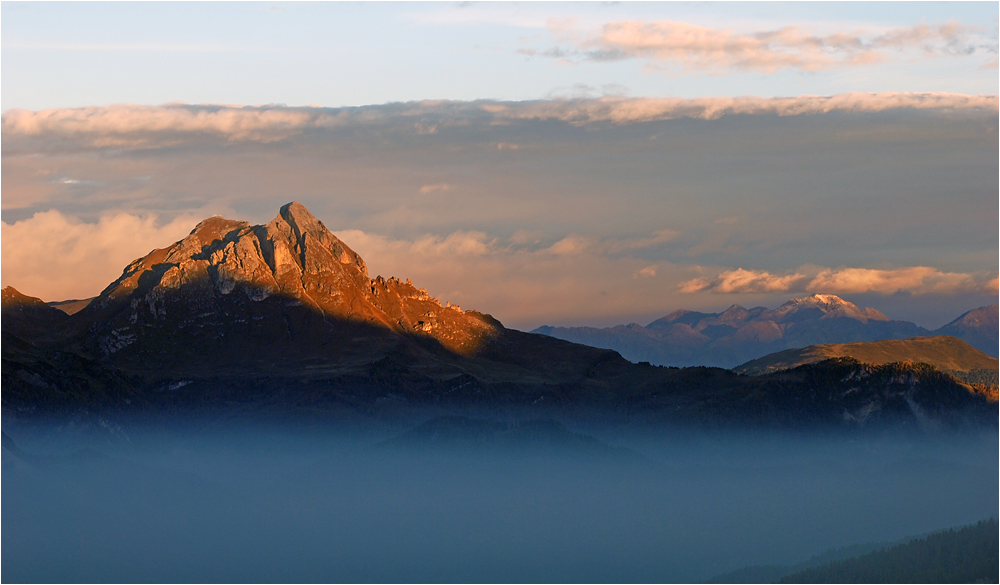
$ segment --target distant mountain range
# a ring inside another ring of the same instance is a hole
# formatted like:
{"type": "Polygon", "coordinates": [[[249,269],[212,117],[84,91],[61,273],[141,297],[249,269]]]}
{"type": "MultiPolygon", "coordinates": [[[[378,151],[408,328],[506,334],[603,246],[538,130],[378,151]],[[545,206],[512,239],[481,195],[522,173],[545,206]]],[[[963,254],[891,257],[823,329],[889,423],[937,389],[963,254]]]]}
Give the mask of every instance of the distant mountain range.
{"type": "MultiPolygon", "coordinates": [[[[933,368],[918,364],[867,365],[853,360],[834,360],[754,378],[712,368],[675,369],[627,362],[617,352],[509,329],[490,316],[439,302],[407,280],[369,276],[364,261],[299,203],[289,203],[270,224],[258,225],[216,217],[204,220],[183,240],[133,261],[98,297],[70,312],[7,288],[2,293],[2,405],[16,419],[83,417],[104,428],[113,420],[193,414],[226,420],[303,418],[367,423],[389,417],[484,414],[523,418],[548,418],[557,413],[583,414],[647,424],[834,426],[894,425],[917,429],[982,422],[996,425],[996,399],[933,368]]],[[[778,318],[785,329],[817,311],[851,316],[829,321],[891,323],[875,311],[855,312],[836,297],[814,297],[798,306],[771,311],[772,321],[754,321],[763,329],[778,318]]],[[[751,312],[733,310],[716,320],[714,331],[752,321],[751,312]]],[[[676,314],[672,320],[695,332],[701,323],[676,314]]]]}
{"type": "Polygon", "coordinates": [[[930,331],[909,322],[892,320],[873,308],[862,309],[836,295],[815,294],[802,298],[792,299],[773,310],[762,307],[746,309],[736,304],[720,314],[680,310],[656,320],[644,327],[635,323],[607,328],[542,326],[532,332],[591,346],[616,350],[624,357],[634,362],[646,361],[656,365],[679,366],[707,365],[727,368],[783,350],[822,344],[836,344],[894,339],[899,340],[922,336],[950,335],[959,338],[981,351],[994,357],[998,356],[998,305],[992,305],[972,310],[937,330],[930,331]]]}

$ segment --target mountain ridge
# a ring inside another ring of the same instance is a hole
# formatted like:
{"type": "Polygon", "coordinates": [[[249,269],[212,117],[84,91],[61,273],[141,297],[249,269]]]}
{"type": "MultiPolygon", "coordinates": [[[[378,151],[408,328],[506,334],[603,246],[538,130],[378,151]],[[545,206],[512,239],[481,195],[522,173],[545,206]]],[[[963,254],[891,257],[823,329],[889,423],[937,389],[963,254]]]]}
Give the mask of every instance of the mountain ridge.
{"type": "MultiPolygon", "coordinates": [[[[9,288],[3,294],[2,402],[5,415],[27,420],[47,416],[91,420],[102,429],[132,417],[199,417],[373,421],[426,414],[489,417],[547,418],[582,415],[637,424],[862,428],[887,425],[920,430],[996,422],[996,404],[970,386],[921,364],[874,366],[836,359],[756,378],[714,368],[669,368],[630,363],[617,352],[509,329],[491,316],[438,302],[408,281],[369,276],[363,260],[298,203],[283,205],[274,221],[262,226],[218,217],[205,219],[184,239],[134,260],[99,296],[72,315],[9,288]]],[[[810,306],[786,309],[781,317],[792,322],[803,311],[851,309],[819,297],[810,306]]],[[[757,311],[733,310],[723,319],[736,323],[757,311]]]]}
{"type": "Polygon", "coordinates": [[[884,340],[873,342],[857,342],[845,344],[814,345],[805,348],[785,350],[747,362],[732,369],[736,373],[748,375],[759,375],[791,369],[804,365],[831,359],[851,358],[870,365],[883,365],[895,363],[925,363],[966,383],[988,386],[995,395],[997,386],[998,360],[972,347],[960,339],[950,336],[913,337],[906,340],[884,340]]]}
{"type": "Polygon", "coordinates": [[[532,332],[617,351],[632,362],[646,361],[658,365],[678,366],[707,365],[729,368],[779,351],[817,345],[948,335],[960,338],[979,350],[996,358],[998,353],[996,305],[973,309],[942,328],[931,331],[909,322],[892,320],[876,309],[859,307],[835,295],[819,293],[790,300],[773,310],[763,307],[745,308],[735,304],[720,313],[707,313],[682,309],[670,313],[643,326],[636,323],[603,328],[541,326],[532,332]]]}

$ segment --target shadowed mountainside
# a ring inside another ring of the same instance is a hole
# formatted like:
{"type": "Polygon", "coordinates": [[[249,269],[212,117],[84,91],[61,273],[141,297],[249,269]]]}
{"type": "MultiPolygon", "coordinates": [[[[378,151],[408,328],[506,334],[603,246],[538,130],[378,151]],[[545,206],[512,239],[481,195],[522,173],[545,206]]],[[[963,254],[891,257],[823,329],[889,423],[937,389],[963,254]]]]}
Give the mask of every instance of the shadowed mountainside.
{"type": "Polygon", "coordinates": [[[815,345],[874,341],[936,335],[950,335],[962,339],[979,350],[996,357],[998,348],[997,305],[972,310],[939,330],[929,331],[910,322],[892,320],[873,308],[862,309],[835,295],[816,294],[791,300],[773,310],[762,307],[746,309],[736,304],[720,314],[682,310],[676,311],[643,327],[635,323],[607,328],[539,326],[534,332],[592,346],[616,350],[631,361],[673,366],[709,365],[728,368],[779,351],[815,345]]]}
{"type": "Polygon", "coordinates": [[[1000,331],[1000,312],[997,305],[990,305],[968,311],[950,323],[934,331],[934,335],[949,335],[962,339],[974,347],[994,357],[998,357],[998,331],[1000,331]]]}

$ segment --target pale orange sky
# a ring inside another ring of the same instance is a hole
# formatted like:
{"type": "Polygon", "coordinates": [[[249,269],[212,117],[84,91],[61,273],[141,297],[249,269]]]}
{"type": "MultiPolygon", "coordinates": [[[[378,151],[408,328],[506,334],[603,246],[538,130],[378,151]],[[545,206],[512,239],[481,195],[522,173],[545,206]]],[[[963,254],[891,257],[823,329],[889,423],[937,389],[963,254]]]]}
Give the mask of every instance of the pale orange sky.
{"type": "Polygon", "coordinates": [[[95,296],[134,258],[181,238],[202,218],[217,214],[264,224],[288,201],[299,200],[365,258],[373,274],[409,278],[443,300],[492,313],[511,326],[647,322],[678,308],[719,309],[734,304],[776,306],[789,298],[815,292],[836,293],[894,316],[937,326],[973,307],[997,302],[997,97],[927,94],[852,95],[825,98],[682,100],[611,99],[509,103],[419,103],[344,109],[267,107],[123,106],[69,110],[7,112],[3,119],[3,283],[48,300],[95,296]]]}

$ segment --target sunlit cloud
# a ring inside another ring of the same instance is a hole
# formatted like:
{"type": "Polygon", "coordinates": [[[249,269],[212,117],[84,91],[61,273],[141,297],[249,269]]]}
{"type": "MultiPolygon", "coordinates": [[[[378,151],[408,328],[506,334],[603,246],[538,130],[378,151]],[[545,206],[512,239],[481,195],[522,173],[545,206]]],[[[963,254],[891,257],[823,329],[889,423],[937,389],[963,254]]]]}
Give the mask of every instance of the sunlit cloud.
{"type": "Polygon", "coordinates": [[[636,277],[649,278],[655,277],[657,273],[657,268],[654,264],[643,268],[635,274],[636,277]]]}
{"type": "Polygon", "coordinates": [[[735,270],[726,271],[711,279],[703,278],[694,279],[681,283],[678,288],[679,292],[688,293],[707,291],[719,293],[759,293],[782,292],[790,291],[803,282],[806,277],[801,274],[783,275],[775,275],[765,271],[756,271],[739,268],[735,270]]]}
{"type": "Polygon", "coordinates": [[[842,294],[873,293],[890,294],[904,292],[916,295],[931,294],[953,294],[969,292],[996,292],[998,278],[983,274],[946,272],[930,267],[919,266],[894,269],[836,268],[811,269],[812,275],[796,272],[792,274],[778,275],[765,271],[746,270],[741,268],[722,272],[713,278],[696,278],[681,283],[677,290],[682,293],[709,292],[727,294],[782,292],[822,292],[842,294]]]}
{"type": "Polygon", "coordinates": [[[107,214],[95,223],[87,223],[53,210],[36,213],[30,218],[9,224],[2,222],[2,277],[4,286],[13,286],[25,294],[49,300],[61,300],[69,298],[84,298],[96,295],[121,274],[122,269],[133,260],[158,247],[164,247],[187,235],[201,218],[190,215],[180,216],[162,226],[156,215],[137,215],[126,213],[107,214]]]}
{"type": "Polygon", "coordinates": [[[845,293],[875,292],[889,294],[903,291],[915,294],[947,294],[984,289],[987,285],[977,275],[941,271],[935,268],[920,266],[887,270],[856,268],[847,268],[824,270],[808,284],[807,289],[811,291],[827,290],[845,293]]]}
{"type": "Polygon", "coordinates": [[[589,248],[590,243],[587,239],[576,235],[572,235],[564,238],[553,244],[548,250],[553,254],[561,255],[578,254],[589,248]]]}
{"type": "Polygon", "coordinates": [[[576,29],[576,23],[552,20],[547,27],[564,46],[543,50],[521,49],[522,53],[549,57],[586,59],[591,61],[644,60],[648,69],[673,69],[721,74],[737,71],[756,71],[771,73],[785,69],[813,72],[837,68],[872,64],[886,61],[901,53],[923,57],[965,55],[977,52],[996,54],[996,41],[984,37],[979,28],[955,22],[918,25],[887,30],[860,30],[826,33],[812,32],[803,26],[787,26],[776,30],[740,31],[714,28],[674,21],[627,21],[606,23],[597,31],[587,32],[576,29]]]}

